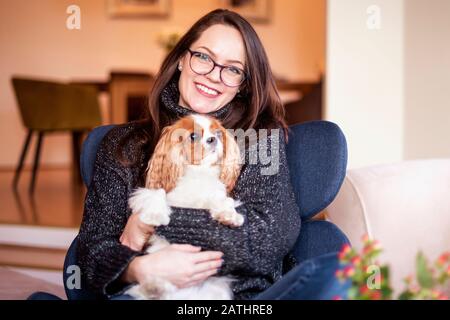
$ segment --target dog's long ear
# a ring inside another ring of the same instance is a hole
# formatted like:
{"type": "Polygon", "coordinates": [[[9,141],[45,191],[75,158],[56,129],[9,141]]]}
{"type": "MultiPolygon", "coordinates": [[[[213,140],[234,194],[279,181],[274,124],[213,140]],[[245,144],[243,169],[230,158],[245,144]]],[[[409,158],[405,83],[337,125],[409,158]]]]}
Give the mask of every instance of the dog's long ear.
{"type": "Polygon", "coordinates": [[[240,150],[238,145],[235,140],[233,135],[225,129],[222,130],[223,142],[223,158],[221,171],[220,175],[220,179],[226,187],[228,193],[232,191],[239,176],[241,167],[241,159],[240,150]]]}
{"type": "Polygon", "coordinates": [[[163,188],[166,192],[170,192],[175,186],[178,179],[184,173],[183,154],[182,156],[183,148],[178,144],[180,137],[174,134],[174,128],[170,126],[163,129],[160,139],[156,146],[153,154],[148,164],[145,187],[151,189],[156,189],[163,188]]]}

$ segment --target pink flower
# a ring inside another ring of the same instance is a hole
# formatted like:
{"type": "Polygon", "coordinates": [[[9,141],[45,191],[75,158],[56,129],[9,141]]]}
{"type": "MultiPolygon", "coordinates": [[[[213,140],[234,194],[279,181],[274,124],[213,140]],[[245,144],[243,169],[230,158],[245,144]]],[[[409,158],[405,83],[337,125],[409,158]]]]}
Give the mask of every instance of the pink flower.
{"type": "Polygon", "coordinates": [[[450,275],[450,264],[447,268],[446,272],[449,277],[450,275]]]}
{"type": "Polygon", "coordinates": [[[381,292],[378,290],[372,290],[370,296],[371,299],[374,300],[380,300],[381,298],[381,292]]]}
{"type": "Polygon", "coordinates": [[[359,289],[360,293],[364,295],[365,294],[370,290],[368,289],[367,285],[361,285],[359,289]]]}
{"type": "Polygon", "coordinates": [[[341,249],[338,255],[338,258],[341,260],[345,259],[345,258],[351,251],[351,246],[348,244],[344,244],[341,249]]]}
{"type": "Polygon", "coordinates": [[[333,297],[332,300],[343,300],[341,296],[337,295],[333,297]]]}
{"type": "Polygon", "coordinates": [[[368,235],[369,234],[364,234],[366,235],[363,235],[362,239],[363,243],[366,243],[370,241],[370,239],[368,235]]]}
{"type": "Polygon", "coordinates": [[[355,273],[355,268],[352,266],[346,266],[344,270],[344,274],[346,277],[350,277],[354,275],[355,273]]]}
{"type": "Polygon", "coordinates": [[[432,299],[438,299],[442,294],[439,290],[435,290],[435,289],[431,291],[431,295],[432,299]]]}
{"type": "Polygon", "coordinates": [[[373,250],[373,248],[371,244],[367,244],[369,245],[364,246],[362,254],[365,255],[366,255],[370,254],[373,250]]]}
{"type": "Polygon", "coordinates": [[[359,266],[361,263],[361,258],[358,256],[356,256],[351,259],[351,263],[356,266],[359,266]]]}
{"type": "Polygon", "coordinates": [[[335,275],[338,279],[344,278],[343,277],[344,275],[342,270],[338,269],[340,270],[336,270],[335,275]]]}
{"type": "Polygon", "coordinates": [[[412,275],[408,275],[405,279],[405,281],[407,284],[411,284],[413,280],[413,276],[412,275]]]}
{"type": "Polygon", "coordinates": [[[450,260],[450,252],[446,252],[444,253],[438,258],[437,263],[440,266],[444,266],[445,263],[450,260]]]}
{"type": "Polygon", "coordinates": [[[377,240],[375,240],[372,245],[372,249],[375,250],[381,250],[382,248],[380,242],[377,240]]]}
{"type": "Polygon", "coordinates": [[[341,252],[348,253],[351,251],[351,246],[348,244],[344,244],[341,249],[341,252]]]}
{"type": "Polygon", "coordinates": [[[419,287],[416,285],[412,285],[409,290],[410,290],[411,293],[416,294],[420,291],[419,287]]]}

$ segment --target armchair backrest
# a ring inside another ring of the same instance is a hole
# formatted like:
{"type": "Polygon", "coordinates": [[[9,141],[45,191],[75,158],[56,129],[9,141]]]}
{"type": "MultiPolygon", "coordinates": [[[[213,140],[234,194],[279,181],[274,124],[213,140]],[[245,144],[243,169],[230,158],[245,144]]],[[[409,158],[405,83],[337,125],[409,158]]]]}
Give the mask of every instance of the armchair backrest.
{"type": "Polygon", "coordinates": [[[347,146],[345,136],[339,127],[334,123],[327,121],[312,121],[303,123],[290,127],[290,131],[287,149],[287,156],[292,184],[295,192],[296,199],[300,209],[302,220],[306,220],[312,217],[327,207],[335,198],[345,178],[347,163],[347,146]]]}

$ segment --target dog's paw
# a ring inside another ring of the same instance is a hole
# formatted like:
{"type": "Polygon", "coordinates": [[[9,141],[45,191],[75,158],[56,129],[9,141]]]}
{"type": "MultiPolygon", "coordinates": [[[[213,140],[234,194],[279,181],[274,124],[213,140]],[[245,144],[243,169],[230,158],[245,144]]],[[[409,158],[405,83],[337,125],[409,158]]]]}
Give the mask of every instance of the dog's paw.
{"type": "Polygon", "coordinates": [[[244,221],[244,217],[240,214],[234,211],[223,211],[219,212],[213,213],[213,218],[219,222],[225,225],[227,225],[233,227],[238,227],[243,225],[244,221]]]}
{"type": "Polygon", "coordinates": [[[214,219],[225,225],[228,225],[234,227],[238,227],[243,225],[244,221],[244,217],[235,210],[236,203],[231,197],[227,197],[223,199],[216,199],[213,203],[212,208],[211,206],[210,212],[213,218],[214,219]]]}
{"type": "Polygon", "coordinates": [[[166,198],[166,194],[165,190],[161,189],[155,189],[139,188],[132,194],[128,202],[131,209],[133,213],[138,213],[141,221],[146,224],[154,226],[167,225],[170,221],[170,216],[171,210],[167,203],[166,198]]]}
{"type": "Polygon", "coordinates": [[[240,214],[236,212],[237,211],[233,208],[225,208],[221,210],[211,210],[211,214],[213,218],[214,219],[223,224],[226,225],[234,227],[238,227],[243,225],[244,221],[244,217],[240,214]]]}
{"type": "Polygon", "coordinates": [[[153,209],[149,209],[144,211],[139,214],[139,217],[142,222],[148,225],[156,226],[167,225],[169,224],[170,220],[169,214],[160,212],[158,211],[154,211],[153,209]]]}

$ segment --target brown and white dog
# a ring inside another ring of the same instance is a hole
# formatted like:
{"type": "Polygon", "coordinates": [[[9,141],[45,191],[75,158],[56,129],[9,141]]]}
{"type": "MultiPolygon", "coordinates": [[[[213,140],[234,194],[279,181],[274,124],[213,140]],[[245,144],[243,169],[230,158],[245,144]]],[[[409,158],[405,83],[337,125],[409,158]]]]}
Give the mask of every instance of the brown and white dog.
{"type": "MultiPolygon", "coordinates": [[[[164,128],[160,139],[148,164],[145,188],[138,188],[129,199],[129,205],[133,213],[139,214],[142,222],[154,226],[166,225],[170,223],[171,206],[198,209],[207,209],[215,220],[232,227],[237,227],[243,224],[245,218],[234,210],[240,203],[228,196],[235,184],[240,172],[241,165],[240,150],[232,135],[216,119],[201,115],[189,115],[179,120],[172,125],[164,128]]],[[[148,281],[132,287],[126,293],[138,299],[161,299],[165,300],[188,299],[218,299],[225,300],[234,298],[230,287],[232,279],[228,277],[210,277],[200,285],[187,288],[179,288],[165,280],[149,276],[148,281]]],[[[161,249],[170,243],[165,239],[155,234],[149,240],[147,252],[151,253],[161,249]]]]}

